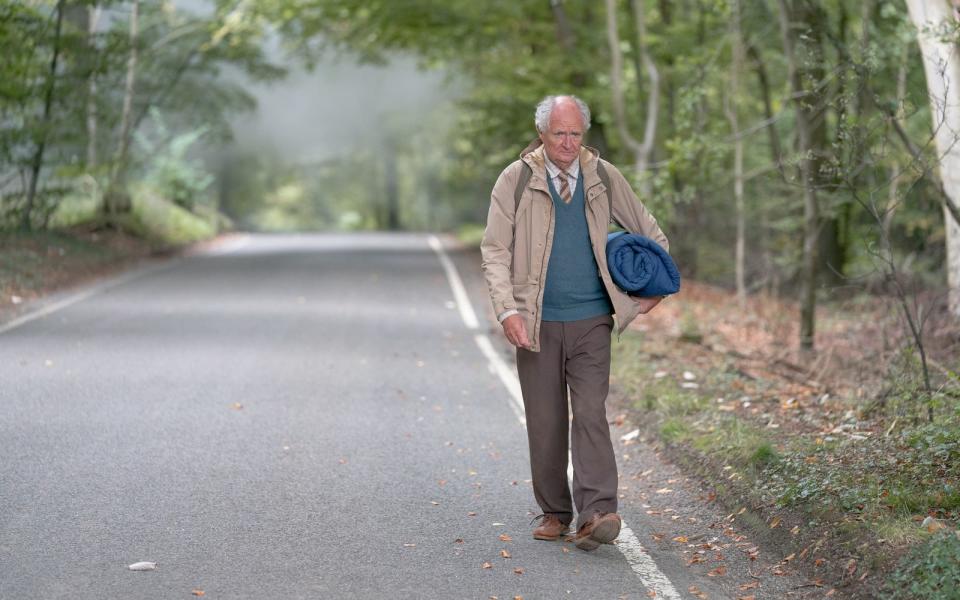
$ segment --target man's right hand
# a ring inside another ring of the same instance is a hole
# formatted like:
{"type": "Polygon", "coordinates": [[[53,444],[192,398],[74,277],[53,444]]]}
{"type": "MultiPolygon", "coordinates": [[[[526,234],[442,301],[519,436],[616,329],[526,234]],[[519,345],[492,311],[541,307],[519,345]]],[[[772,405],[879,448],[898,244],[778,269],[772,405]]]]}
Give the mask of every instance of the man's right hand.
{"type": "Polygon", "coordinates": [[[531,345],[528,338],[523,318],[518,314],[510,316],[503,320],[502,325],[505,334],[509,342],[515,346],[522,348],[529,349],[531,345]]]}

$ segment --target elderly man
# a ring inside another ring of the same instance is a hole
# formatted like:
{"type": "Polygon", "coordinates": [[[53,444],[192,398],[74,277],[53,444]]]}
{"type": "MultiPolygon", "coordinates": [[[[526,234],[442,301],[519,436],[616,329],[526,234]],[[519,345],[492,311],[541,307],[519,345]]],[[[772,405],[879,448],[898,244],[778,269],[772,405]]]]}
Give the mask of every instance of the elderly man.
{"type": "Polygon", "coordinates": [[[618,473],[604,406],[609,386],[611,334],[616,314],[619,333],[639,314],[649,312],[662,298],[633,298],[615,287],[607,268],[605,249],[609,224],[614,221],[630,232],[645,235],[667,249],[667,240],[653,216],[641,204],[620,172],[581,142],[591,123],[588,105],[574,96],[549,96],[539,103],[534,114],[538,137],[500,175],[492,191],[486,229],[482,244],[482,265],[496,315],[509,342],[517,347],[517,364],[526,414],[534,495],[543,513],[533,536],[541,540],[557,540],[569,530],[575,504],[577,510],[576,547],[590,551],[617,538],[622,523],[616,512],[618,473]],[[572,501],[567,478],[568,436],[574,469],[572,501]],[[568,415],[568,390],[573,413],[572,428],[568,415]]]}

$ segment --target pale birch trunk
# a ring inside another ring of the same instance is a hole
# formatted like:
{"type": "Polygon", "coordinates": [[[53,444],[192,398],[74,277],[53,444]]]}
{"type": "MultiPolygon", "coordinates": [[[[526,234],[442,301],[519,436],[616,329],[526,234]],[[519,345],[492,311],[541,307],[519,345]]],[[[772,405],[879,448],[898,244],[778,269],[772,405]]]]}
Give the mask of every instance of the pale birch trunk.
{"type": "Polygon", "coordinates": [[[623,61],[617,24],[616,7],[616,0],[606,0],[607,26],[607,34],[611,57],[611,98],[618,133],[626,146],[633,152],[635,157],[634,166],[640,180],[641,195],[648,196],[650,189],[649,179],[647,173],[654,144],[659,110],[659,73],[646,48],[644,10],[641,2],[634,0],[633,8],[636,20],[637,38],[636,44],[651,83],[647,100],[646,119],[643,142],[638,141],[630,132],[626,117],[625,100],[622,77],[623,71],[623,61]]]}
{"type": "Polygon", "coordinates": [[[128,58],[118,142],[110,181],[104,199],[104,207],[108,219],[113,219],[120,213],[130,210],[130,198],[125,186],[129,160],[129,152],[134,128],[133,111],[133,102],[136,90],[136,76],[138,60],[139,28],[139,0],[132,0],[129,25],[129,36],[130,52],[128,58]]]}
{"type": "Polygon", "coordinates": [[[918,30],[918,40],[922,55],[930,102],[937,152],[939,158],[940,176],[945,194],[944,217],[946,234],[947,276],[950,309],[955,318],[960,318],[960,228],[947,203],[952,204],[954,208],[960,206],[960,48],[957,43],[938,35],[948,26],[955,27],[958,18],[957,7],[946,0],[907,0],[906,4],[911,18],[918,30]]]}
{"type": "Polygon", "coordinates": [[[732,55],[730,77],[730,88],[727,94],[725,107],[734,140],[734,191],[736,218],[735,276],[737,298],[741,311],[746,310],[745,259],[745,214],[744,191],[743,136],[740,130],[737,110],[740,96],[740,75],[744,62],[744,48],[740,20],[740,9],[739,0],[731,0],[731,11],[732,55]]]}
{"type": "Polygon", "coordinates": [[[125,170],[132,134],[132,111],[135,92],[136,72],[138,60],[139,16],[139,0],[133,0],[131,7],[129,35],[130,53],[128,58],[120,127],[117,156],[117,168],[120,175],[125,170]]]}
{"type": "MultiPolygon", "coordinates": [[[[98,163],[97,146],[98,119],[97,102],[97,74],[94,69],[89,76],[87,105],[86,109],[87,145],[87,168],[91,170],[96,169],[98,163]]],[[[93,52],[94,46],[94,39],[98,29],[101,10],[99,3],[88,7],[88,44],[93,52]]]]}

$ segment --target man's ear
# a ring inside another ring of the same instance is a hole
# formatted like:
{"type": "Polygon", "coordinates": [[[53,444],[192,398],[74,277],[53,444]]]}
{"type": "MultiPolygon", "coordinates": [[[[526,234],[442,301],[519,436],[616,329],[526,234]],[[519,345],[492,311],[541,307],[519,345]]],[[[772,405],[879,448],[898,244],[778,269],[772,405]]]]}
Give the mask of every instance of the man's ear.
{"type": "Polygon", "coordinates": [[[543,145],[544,143],[545,145],[544,134],[545,133],[538,131],[538,132],[538,137],[543,145]]]}

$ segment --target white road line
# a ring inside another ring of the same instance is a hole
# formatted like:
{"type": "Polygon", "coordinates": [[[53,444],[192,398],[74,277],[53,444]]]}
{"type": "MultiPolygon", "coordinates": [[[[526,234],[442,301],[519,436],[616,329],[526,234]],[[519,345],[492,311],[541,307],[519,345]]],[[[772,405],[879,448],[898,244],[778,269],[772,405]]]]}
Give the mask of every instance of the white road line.
{"type": "Polygon", "coordinates": [[[444,269],[454,296],[454,300],[459,309],[462,320],[468,329],[475,330],[479,329],[479,325],[477,317],[473,309],[459,275],[455,267],[443,249],[441,242],[434,234],[429,237],[429,244],[437,255],[444,269]]]}
{"type": "MultiPolygon", "coordinates": [[[[649,590],[656,592],[656,597],[671,600],[681,600],[681,597],[667,576],[661,572],[624,520],[616,545],[644,586],[649,590]]],[[[489,362],[490,370],[498,376],[509,393],[510,405],[523,426],[526,427],[519,381],[513,370],[494,349],[491,341],[487,335],[478,332],[474,337],[475,342],[489,362]]],[[[479,329],[478,321],[456,268],[447,255],[440,241],[435,235],[430,235],[428,244],[435,251],[445,272],[462,319],[467,328],[471,330],[479,329]]],[[[572,460],[568,464],[568,476],[572,479],[572,460]]]]}

